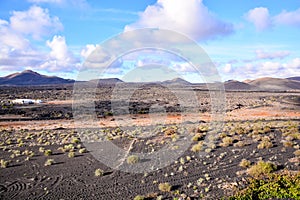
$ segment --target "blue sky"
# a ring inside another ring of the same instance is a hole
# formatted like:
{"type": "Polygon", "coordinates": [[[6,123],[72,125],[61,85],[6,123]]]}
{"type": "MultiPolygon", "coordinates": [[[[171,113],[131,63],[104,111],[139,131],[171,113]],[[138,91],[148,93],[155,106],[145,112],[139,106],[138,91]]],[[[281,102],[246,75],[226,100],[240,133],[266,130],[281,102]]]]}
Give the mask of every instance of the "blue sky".
{"type": "MultiPolygon", "coordinates": [[[[268,76],[281,77],[300,76],[300,42],[299,38],[300,28],[300,1],[294,0],[276,2],[269,0],[240,1],[234,0],[225,0],[221,2],[216,0],[136,0],[120,1],[112,0],[108,1],[100,0],[0,0],[0,76],[27,69],[31,69],[44,74],[76,79],[79,71],[88,55],[100,44],[110,38],[125,31],[141,28],[156,28],[172,30],[182,33],[197,42],[207,53],[217,68],[223,80],[234,79],[240,80],[251,79],[268,76]]],[[[114,63],[123,70],[111,70],[103,76],[124,78],[130,70],[143,65],[149,66],[148,59],[142,56],[128,59],[124,58],[114,63]]],[[[183,61],[165,62],[160,64],[169,65],[184,78],[192,82],[200,82],[199,77],[183,61]]]]}

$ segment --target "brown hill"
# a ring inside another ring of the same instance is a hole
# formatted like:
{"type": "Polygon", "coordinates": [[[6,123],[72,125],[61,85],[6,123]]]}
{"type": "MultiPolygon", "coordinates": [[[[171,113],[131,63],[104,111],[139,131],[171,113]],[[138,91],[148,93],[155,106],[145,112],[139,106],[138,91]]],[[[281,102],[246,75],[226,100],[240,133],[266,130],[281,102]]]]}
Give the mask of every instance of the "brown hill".
{"type": "Polygon", "coordinates": [[[191,83],[181,78],[173,78],[175,79],[163,81],[162,83],[165,84],[175,84],[186,85],[190,85],[191,83]]]}
{"type": "Polygon", "coordinates": [[[102,84],[107,85],[119,83],[123,82],[123,81],[117,78],[105,78],[101,79],[93,79],[88,82],[94,82],[92,83],[96,82],[100,85],[102,84]]]}
{"type": "Polygon", "coordinates": [[[229,80],[224,83],[225,90],[233,90],[237,91],[244,90],[257,90],[260,89],[255,86],[250,85],[246,83],[234,80],[229,80]]]}
{"type": "Polygon", "coordinates": [[[300,82],[298,81],[291,80],[287,79],[275,78],[267,77],[263,77],[265,78],[259,78],[248,82],[249,85],[257,87],[263,90],[300,90],[300,82]]]}

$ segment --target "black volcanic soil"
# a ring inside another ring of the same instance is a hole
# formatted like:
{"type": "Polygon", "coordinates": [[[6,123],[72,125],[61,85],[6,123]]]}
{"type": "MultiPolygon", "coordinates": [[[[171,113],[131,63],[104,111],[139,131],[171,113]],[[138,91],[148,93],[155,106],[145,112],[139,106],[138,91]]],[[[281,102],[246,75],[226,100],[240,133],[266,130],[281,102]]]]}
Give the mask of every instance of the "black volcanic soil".
{"type": "MultiPolygon", "coordinates": [[[[129,173],[113,169],[93,157],[92,152],[79,153],[80,149],[84,148],[84,143],[72,141],[74,137],[79,138],[78,131],[71,125],[72,117],[71,86],[49,86],[39,87],[0,87],[1,106],[0,111],[0,160],[9,161],[7,168],[0,168],[0,199],[132,199],[137,195],[142,195],[154,200],[162,194],[162,199],[172,199],[176,197],[184,199],[187,195],[192,199],[218,199],[232,194],[238,188],[243,188],[247,183],[248,175],[245,168],[239,166],[241,159],[247,159],[253,164],[259,160],[270,161],[278,165],[278,171],[285,169],[296,171],[300,170],[300,158],[293,154],[300,146],[299,132],[300,116],[298,101],[300,93],[258,92],[226,92],[226,109],[227,113],[225,129],[214,137],[214,147],[208,147],[204,145],[200,152],[194,152],[190,149],[199,141],[194,141],[172,164],[164,168],[148,173],[129,173]],[[13,105],[9,102],[16,98],[23,98],[41,99],[47,102],[39,105],[13,105]],[[169,182],[172,186],[171,192],[163,192],[158,189],[159,183],[169,182]],[[267,138],[274,145],[269,148],[258,149],[258,143],[267,138]],[[74,148],[75,157],[68,157],[69,152],[63,152],[61,148],[71,144],[74,148]],[[233,139],[232,143],[227,147],[222,146],[222,138],[227,136],[233,139]],[[270,130],[258,134],[254,132],[255,127],[262,129],[270,125],[270,130]],[[52,150],[52,155],[47,156],[40,152],[40,147],[52,150]],[[94,171],[99,168],[104,171],[104,175],[96,177],[94,171]],[[54,164],[47,166],[43,166],[48,159],[54,159],[54,164]],[[241,126],[246,132],[242,134],[237,132],[241,126]],[[293,133],[286,135],[291,126],[293,133]]],[[[98,119],[103,119],[104,133],[105,138],[121,148],[133,152],[147,152],[156,151],[168,144],[173,144],[178,134],[163,132],[175,124],[167,124],[152,137],[141,138],[139,134],[143,133],[141,124],[136,126],[128,124],[129,131],[120,131],[111,127],[112,123],[120,117],[111,112],[111,101],[114,87],[106,85],[98,88],[95,104],[98,119]]],[[[144,118],[153,104],[158,104],[166,107],[166,112],[173,116],[178,116],[178,102],[165,88],[154,85],[145,87],[136,91],[129,101],[131,118],[144,118]]],[[[191,114],[191,119],[183,122],[188,134],[203,133],[202,141],[210,135],[204,131],[198,131],[197,126],[207,126],[209,119],[200,120],[191,114]]],[[[204,115],[209,115],[210,107],[210,93],[201,89],[194,88],[200,104],[199,112],[204,115]]],[[[123,103],[120,99],[119,106],[123,103]]],[[[86,128],[82,126],[76,128],[86,128]]]]}
{"type": "MultiPolygon", "coordinates": [[[[293,153],[295,149],[291,147],[283,147],[282,142],[283,137],[280,131],[280,126],[268,133],[262,135],[272,137],[273,147],[268,149],[257,149],[257,142],[245,135],[241,136],[239,141],[245,141],[245,146],[241,147],[230,146],[226,147],[217,146],[212,152],[200,154],[190,151],[190,146],[180,158],[192,157],[182,165],[179,159],[169,166],[153,172],[141,174],[129,173],[111,169],[95,159],[90,153],[79,153],[75,147],[75,158],[68,158],[68,152],[63,152],[57,149],[64,146],[63,141],[66,145],[70,141],[64,141],[60,138],[68,134],[76,135],[73,130],[68,129],[54,130],[2,130],[1,143],[2,141],[1,159],[10,160],[8,167],[0,169],[0,193],[1,199],[116,199],[133,199],[136,195],[155,196],[163,195],[164,199],[171,199],[179,196],[176,192],[183,193],[191,197],[197,197],[202,196],[206,199],[217,199],[232,193],[233,186],[243,187],[246,183],[247,173],[241,173],[245,170],[238,165],[242,159],[247,159],[254,163],[261,158],[265,161],[272,161],[278,165],[279,169],[300,170],[299,162],[294,157],[293,153]],[[158,190],[158,183],[169,182],[173,187],[172,192],[162,192],[158,190]],[[52,155],[46,156],[39,151],[39,147],[52,150],[52,155]],[[34,151],[35,155],[26,160],[27,156],[21,154],[26,150],[34,151]],[[97,168],[104,170],[104,176],[97,177],[93,174],[97,168]],[[56,162],[50,166],[44,166],[45,161],[50,158],[56,162]],[[20,155],[13,158],[11,156],[15,150],[20,150],[20,155]],[[41,144],[37,144],[37,139],[42,136],[46,139],[41,144]],[[20,148],[16,138],[21,138],[24,144],[20,148]],[[12,142],[10,145],[4,143],[10,138],[12,142]],[[239,170],[241,175],[236,175],[239,170]],[[50,145],[45,143],[49,141],[50,145]]],[[[146,140],[138,138],[132,149],[133,152],[141,152],[150,147],[146,140]]],[[[127,147],[132,138],[125,134],[112,140],[117,145],[127,147]]],[[[300,140],[295,140],[294,145],[300,145],[300,140]]],[[[172,142],[167,137],[163,140],[172,142]]],[[[219,144],[220,138],[215,143],[219,144]]],[[[160,148],[159,142],[157,147],[160,148]]]]}

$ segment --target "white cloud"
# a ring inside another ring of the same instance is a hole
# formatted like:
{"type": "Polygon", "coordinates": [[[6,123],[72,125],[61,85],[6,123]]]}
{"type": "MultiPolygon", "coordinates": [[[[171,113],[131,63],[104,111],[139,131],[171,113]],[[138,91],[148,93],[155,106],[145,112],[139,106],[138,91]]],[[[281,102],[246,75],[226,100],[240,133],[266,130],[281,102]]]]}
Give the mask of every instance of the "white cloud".
{"type": "Polygon", "coordinates": [[[279,14],[274,16],[270,16],[268,8],[262,7],[258,7],[248,11],[245,16],[246,16],[246,19],[254,24],[257,30],[261,31],[266,30],[276,25],[276,26],[281,25],[286,25],[300,27],[300,8],[294,11],[289,12],[285,10],[280,13],[279,14]]]}
{"type": "Polygon", "coordinates": [[[224,66],[222,71],[225,73],[230,73],[232,69],[232,64],[228,63],[226,64],[224,65],[226,66],[224,66]]]}
{"type": "Polygon", "coordinates": [[[294,58],[294,59],[285,64],[284,65],[285,68],[298,69],[300,72],[300,58],[294,58]]]}
{"type": "Polygon", "coordinates": [[[35,3],[61,3],[64,1],[62,0],[28,0],[28,2],[35,3]]]}
{"type": "Polygon", "coordinates": [[[49,11],[38,6],[32,6],[29,10],[25,11],[13,11],[12,15],[13,14],[10,18],[10,25],[11,29],[19,33],[26,35],[30,35],[35,39],[40,39],[44,36],[46,36],[61,30],[63,29],[63,26],[59,20],[59,18],[55,16],[53,17],[49,16],[49,11]]]}
{"type": "Polygon", "coordinates": [[[88,58],[89,55],[96,49],[98,45],[88,44],[81,50],[80,56],[81,55],[84,59],[88,58]]]}
{"type": "Polygon", "coordinates": [[[155,4],[147,7],[144,12],[140,13],[140,16],[138,21],[125,27],[125,31],[132,30],[138,28],[156,28],[167,29],[176,31],[181,32],[185,34],[194,39],[198,39],[202,40],[219,36],[227,35],[233,32],[233,25],[229,23],[224,22],[220,20],[203,5],[202,0],[188,0],[184,1],[180,0],[158,0],[155,4]]]}
{"type": "Polygon", "coordinates": [[[0,19],[0,26],[3,25],[8,25],[9,23],[5,20],[0,19]]]}
{"type": "Polygon", "coordinates": [[[272,21],[269,14],[269,10],[267,8],[261,7],[257,7],[259,8],[255,8],[249,11],[248,12],[246,15],[247,20],[253,23],[255,26],[257,30],[262,31],[267,29],[271,27],[272,25],[272,21]]]}
{"type": "Polygon", "coordinates": [[[65,37],[59,36],[54,36],[52,40],[53,41],[47,41],[46,43],[49,48],[51,48],[51,51],[47,57],[48,57],[47,61],[40,66],[42,69],[46,69],[50,71],[61,71],[59,70],[66,71],[71,71],[79,67],[79,59],[75,58],[75,57],[68,49],[65,39],[65,37]]]}
{"type": "Polygon", "coordinates": [[[273,76],[273,75],[278,73],[280,71],[282,64],[278,62],[271,62],[267,61],[269,62],[264,62],[257,66],[261,67],[261,69],[259,71],[265,74],[267,74],[267,76],[273,76]]]}
{"type": "Polygon", "coordinates": [[[256,58],[261,59],[275,59],[277,58],[282,59],[290,55],[290,52],[288,51],[280,51],[270,52],[266,52],[262,50],[257,50],[255,51],[256,55],[256,58]]]}
{"type": "Polygon", "coordinates": [[[85,9],[90,7],[87,1],[85,0],[27,0],[28,2],[36,4],[51,4],[56,5],[60,7],[64,7],[64,8],[72,6],[73,9],[85,9]]]}
{"type": "Polygon", "coordinates": [[[47,57],[43,54],[38,52],[31,49],[22,50],[18,49],[12,50],[8,48],[1,48],[0,53],[0,69],[3,70],[9,71],[16,70],[21,70],[25,67],[26,68],[33,66],[37,66],[43,62],[43,60],[47,57]]]}
{"type": "MultiPolygon", "coordinates": [[[[19,33],[16,32],[12,30],[9,26],[8,22],[6,23],[4,23],[0,24],[0,42],[1,48],[5,48],[20,49],[24,49],[29,47],[30,45],[28,40],[19,33]]],[[[2,21],[4,21],[3,19],[2,21]]]]}
{"type": "Polygon", "coordinates": [[[225,72],[224,68],[226,68],[226,65],[221,69],[225,76],[229,78],[236,77],[238,77],[240,81],[241,80],[250,79],[254,79],[262,77],[272,77],[285,78],[295,76],[300,76],[300,58],[295,58],[286,62],[273,62],[269,61],[263,62],[257,62],[245,63],[241,65],[237,65],[231,66],[231,71],[227,73],[225,72]]]}
{"type": "Polygon", "coordinates": [[[185,63],[173,63],[171,68],[175,71],[179,73],[196,73],[198,72],[199,74],[199,71],[189,63],[187,62],[183,62],[185,63]]]}
{"type": "Polygon", "coordinates": [[[45,51],[41,51],[40,47],[33,45],[32,39],[43,39],[44,36],[49,36],[62,29],[62,24],[56,16],[52,17],[47,10],[37,6],[32,6],[26,11],[12,11],[9,21],[7,21],[0,19],[0,69],[7,71],[18,71],[26,69],[40,70],[62,72],[71,71],[80,65],[80,60],[77,58],[69,51],[64,37],[60,36],[54,36],[52,40],[45,43],[52,50],[49,52],[45,51]]]}
{"type": "Polygon", "coordinates": [[[284,10],[278,15],[274,17],[274,21],[278,24],[288,25],[297,26],[299,27],[300,25],[300,8],[294,11],[289,12],[284,10]]]}

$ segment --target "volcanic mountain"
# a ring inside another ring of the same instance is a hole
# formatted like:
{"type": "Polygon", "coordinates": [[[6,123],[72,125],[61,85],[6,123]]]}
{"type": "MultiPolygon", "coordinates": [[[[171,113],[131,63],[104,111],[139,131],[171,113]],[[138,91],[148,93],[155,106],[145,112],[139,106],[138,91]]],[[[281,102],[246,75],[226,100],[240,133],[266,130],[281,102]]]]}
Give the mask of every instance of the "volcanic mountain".
{"type": "Polygon", "coordinates": [[[293,80],[289,79],[278,78],[264,77],[265,78],[260,78],[250,81],[247,82],[249,85],[258,87],[263,90],[299,90],[300,88],[300,81],[293,80]]]}
{"type": "Polygon", "coordinates": [[[173,78],[175,79],[163,81],[162,83],[165,84],[177,84],[186,85],[190,85],[191,83],[181,78],[173,78]]]}
{"type": "Polygon", "coordinates": [[[31,70],[26,70],[20,73],[14,73],[4,77],[0,77],[0,85],[17,85],[21,86],[30,85],[43,85],[62,84],[73,83],[76,81],[69,79],[65,79],[58,77],[54,76],[50,76],[42,75],[38,73],[31,70]]]}
{"type": "Polygon", "coordinates": [[[101,79],[93,79],[88,82],[97,82],[99,84],[109,85],[112,84],[122,83],[123,81],[117,78],[105,78],[101,79]]]}
{"type": "Polygon", "coordinates": [[[234,90],[238,91],[243,90],[259,90],[259,88],[255,86],[253,86],[247,83],[238,81],[236,80],[229,80],[224,83],[225,90],[234,90]]]}

